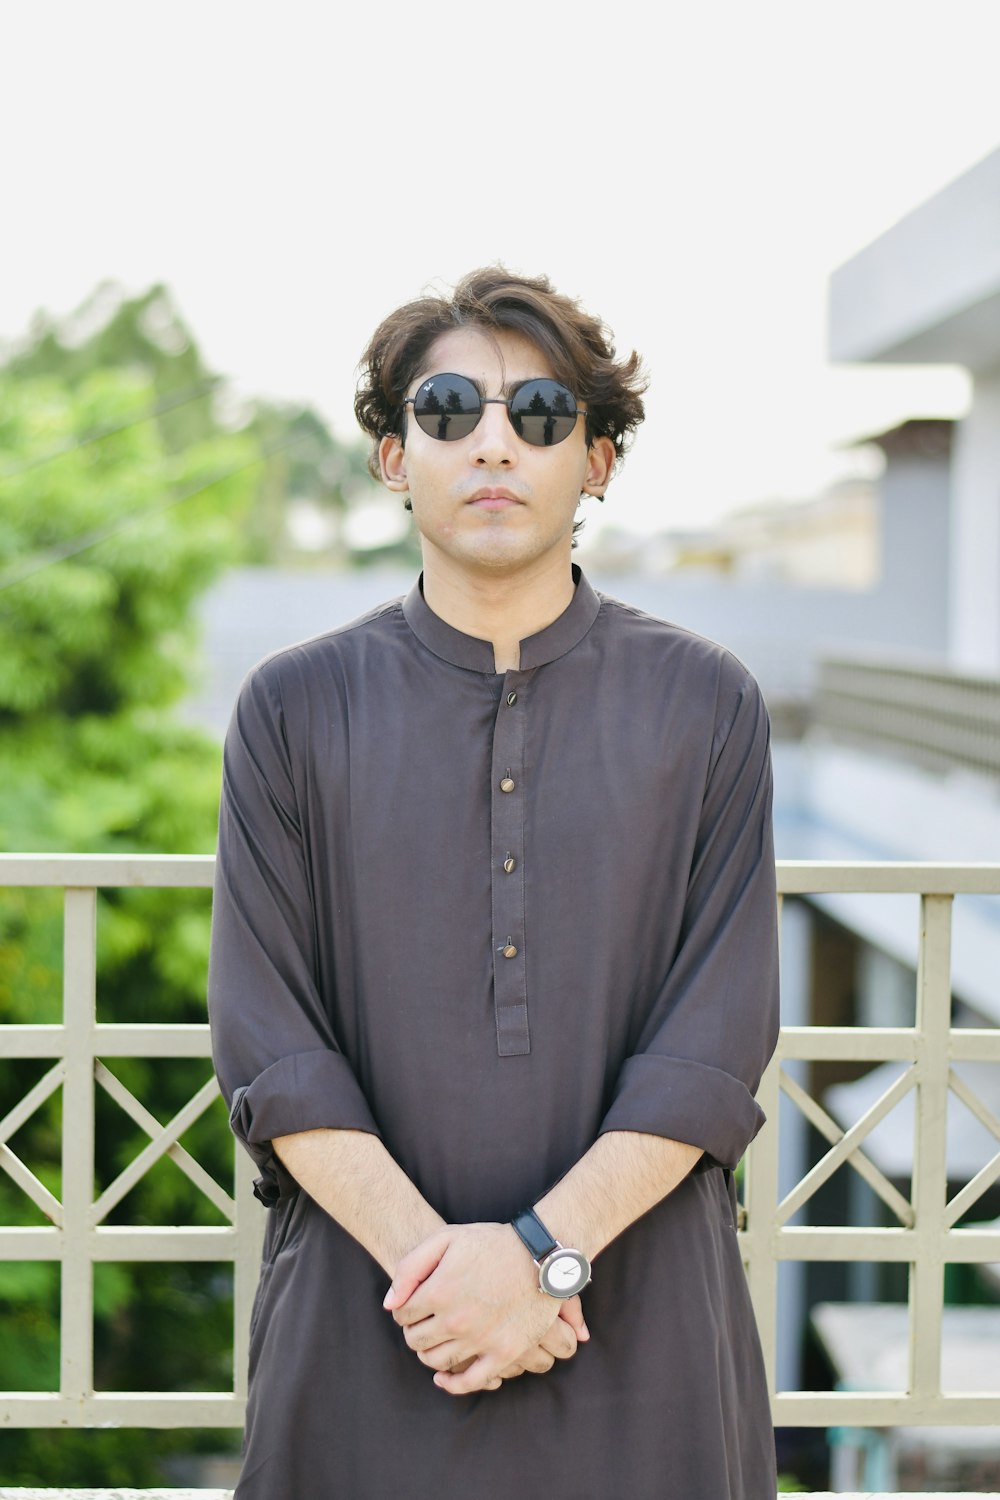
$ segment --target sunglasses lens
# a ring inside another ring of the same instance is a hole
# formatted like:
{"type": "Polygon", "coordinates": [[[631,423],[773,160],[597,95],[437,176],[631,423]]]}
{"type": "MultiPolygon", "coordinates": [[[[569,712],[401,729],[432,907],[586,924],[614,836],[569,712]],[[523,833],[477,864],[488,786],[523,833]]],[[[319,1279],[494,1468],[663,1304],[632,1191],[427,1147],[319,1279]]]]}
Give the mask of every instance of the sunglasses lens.
{"type": "Polygon", "coordinates": [[[576,400],[566,387],[551,379],[533,379],[520,386],[515,394],[510,407],[511,420],[519,436],[531,445],[548,446],[556,444],[569,437],[575,428],[577,416],[576,400]]]}
{"type": "Polygon", "coordinates": [[[459,375],[445,374],[432,377],[423,383],[416,393],[413,406],[414,417],[421,429],[431,437],[445,441],[455,441],[463,438],[473,431],[482,414],[479,393],[470,381],[459,375]]]}

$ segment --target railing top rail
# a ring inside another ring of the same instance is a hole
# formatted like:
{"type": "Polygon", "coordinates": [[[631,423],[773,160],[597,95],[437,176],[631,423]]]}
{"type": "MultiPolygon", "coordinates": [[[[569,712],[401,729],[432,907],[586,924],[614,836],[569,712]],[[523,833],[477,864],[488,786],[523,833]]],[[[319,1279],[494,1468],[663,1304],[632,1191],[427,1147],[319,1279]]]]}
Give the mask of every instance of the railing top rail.
{"type": "Polygon", "coordinates": [[[940,657],[910,653],[896,648],[879,646],[866,650],[860,646],[848,652],[832,652],[824,654],[818,662],[821,680],[830,673],[854,673],[868,677],[886,677],[891,675],[924,681],[932,680],[961,689],[970,688],[977,691],[1000,692],[1000,675],[992,673],[979,673],[958,668],[940,657]]]}
{"type": "Polygon", "coordinates": [[[215,855],[182,854],[176,855],[122,854],[0,853],[0,886],[89,887],[211,887],[215,855]]]}
{"type": "Polygon", "coordinates": [[[866,893],[893,893],[939,895],[960,894],[1000,894],[1000,863],[984,862],[839,861],[778,860],[778,890],[783,894],[866,893]]]}
{"type": "MultiPolygon", "coordinates": [[[[1000,894],[1000,863],[983,862],[839,861],[777,860],[778,888],[782,894],[885,893],[938,894],[1000,894]]],[[[89,887],[211,887],[215,855],[0,853],[0,886],[89,887]]]]}

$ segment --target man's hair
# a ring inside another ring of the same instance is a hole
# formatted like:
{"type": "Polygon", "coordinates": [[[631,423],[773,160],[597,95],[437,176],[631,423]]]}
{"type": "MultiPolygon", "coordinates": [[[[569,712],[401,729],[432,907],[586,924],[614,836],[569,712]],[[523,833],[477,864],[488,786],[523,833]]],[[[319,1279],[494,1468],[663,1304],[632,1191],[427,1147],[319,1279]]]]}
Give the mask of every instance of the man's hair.
{"type": "Polygon", "coordinates": [[[506,332],[522,334],[544,354],[555,376],[587,407],[586,434],[588,445],[599,435],[612,438],[618,463],[645,414],[641,397],[648,383],[637,352],[617,362],[609,329],[572,299],[555,291],[547,277],[523,278],[498,265],[470,271],[456,286],[451,297],[430,294],[400,307],[380,323],[362,357],[354,411],[361,426],[374,442],[368,469],[379,479],[378,444],[384,436],[403,437],[406,389],[421,370],[430,347],[441,336],[457,328],[473,327],[493,336],[506,332]]]}

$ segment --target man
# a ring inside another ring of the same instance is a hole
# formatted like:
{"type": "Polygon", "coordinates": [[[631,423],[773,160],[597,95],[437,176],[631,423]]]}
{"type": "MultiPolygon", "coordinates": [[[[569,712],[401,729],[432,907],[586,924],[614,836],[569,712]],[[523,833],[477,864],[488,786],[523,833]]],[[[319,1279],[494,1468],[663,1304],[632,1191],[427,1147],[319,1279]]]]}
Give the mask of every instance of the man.
{"type": "Polygon", "coordinates": [[[216,1061],[235,1131],[262,1168],[257,1193],[271,1206],[251,1336],[250,1397],[240,1500],[774,1500],[773,1443],[761,1362],[737,1240],[732,1172],[763,1118],[752,1096],[776,1039],[777,982],[768,717],[746,668],[720,647],[595,593],[570,558],[580,496],[601,497],[642,411],[639,359],[617,361],[603,326],[548,285],[492,268],[468,275],[449,298],[425,297],[388,317],[366,351],[357,408],[384,483],[413,510],[424,570],[409,594],[340,629],[270,656],[245,681],[227,739],[209,986],[216,1061]]]}

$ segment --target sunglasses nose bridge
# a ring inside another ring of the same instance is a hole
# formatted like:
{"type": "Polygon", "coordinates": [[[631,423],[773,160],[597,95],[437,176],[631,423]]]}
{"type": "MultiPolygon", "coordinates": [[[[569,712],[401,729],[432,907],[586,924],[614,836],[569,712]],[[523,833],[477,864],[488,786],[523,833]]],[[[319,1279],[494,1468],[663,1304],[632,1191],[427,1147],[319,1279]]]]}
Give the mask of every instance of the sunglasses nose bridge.
{"type": "Polygon", "coordinates": [[[479,419],[471,435],[472,449],[470,456],[473,462],[488,463],[497,459],[507,463],[516,462],[517,435],[511,421],[508,404],[504,401],[490,399],[482,402],[479,419]]]}

